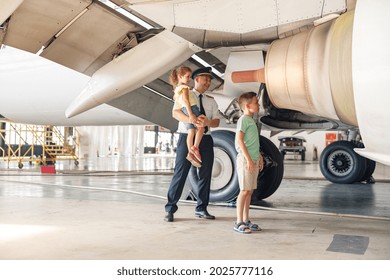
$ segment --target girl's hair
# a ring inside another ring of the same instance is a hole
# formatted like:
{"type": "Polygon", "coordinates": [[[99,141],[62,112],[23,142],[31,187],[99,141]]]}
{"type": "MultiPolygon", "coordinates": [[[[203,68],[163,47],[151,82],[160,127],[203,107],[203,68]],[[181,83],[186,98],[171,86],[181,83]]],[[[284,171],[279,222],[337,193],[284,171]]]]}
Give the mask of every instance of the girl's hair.
{"type": "Polygon", "coordinates": [[[251,102],[253,97],[256,97],[256,93],[254,92],[244,92],[246,93],[242,93],[239,97],[238,102],[241,109],[244,109],[245,105],[251,102]]]}
{"type": "Polygon", "coordinates": [[[171,84],[174,88],[177,86],[178,82],[178,77],[179,75],[182,76],[186,74],[188,72],[192,73],[192,71],[189,67],[185,66],[181,66],[177,68],[172,70],[170,74],[169,80],[171,84]]]}

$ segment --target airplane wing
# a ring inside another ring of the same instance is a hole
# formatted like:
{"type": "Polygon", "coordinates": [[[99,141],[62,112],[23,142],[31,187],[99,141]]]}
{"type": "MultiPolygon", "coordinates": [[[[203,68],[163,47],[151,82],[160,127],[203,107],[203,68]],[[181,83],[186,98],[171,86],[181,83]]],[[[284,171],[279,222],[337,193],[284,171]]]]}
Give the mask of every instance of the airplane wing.
{"type": "MultiPolygon", "coordinates": [[[[0,108],[0,112],[8,118],[25,122],[20,112],[16,114],[10,108],[17,108],[18,100],[29,100],[28,104],[37,103],[32,112],[41,113],[41,119],[52,120],[56,123],[80,123],[80,119],[66,120],[62,118],[60,105],[66,105],[67,115],[70,116],[103,103],[108,103],[147,120],[172,129],[176,124],[169,115],[163,116],[143,113],[140,106],[124,106],[124,104],[141,104],[148,99],[148,104],[166,104],[158,110],[168,112],[167,107],[171,105],[172,94],[166,73],[175,66],[185,62],[193,68],[200,66],[199,62],[192,59],[185,61],[193,52],[198,51],[198,56],[213,65],[215,70],[223,73],[213,82],[212,89],[221,87],[230,47],[242,46],[254,43],[269,42],[289,30],[309,24],[313,20],[336,10],[342,11],[346,9],[344,1],[335,1],[342,3],[337,9],[328,4],[326,9],[315,8],[314,12],[309,9],[297,18],[287,16],[286,9],[276,5],[274,1],[252,1],[245,8],[245,12],[262,11],[256,16],[257,20],[237,27],[238,17],[232,22],[215,14],[207,14],[208,27],[197,23],[203,7],[209,9],[207,1],[96,1],[89,0],[79,1],[58,1],[42,0],[8,1],[2,0],[1,19],[3,23],[0,32],[0,40],[2,44],[37,55],[38,59],[21,52],[20,58],[27,59],[23,62],[31,66],[30,59],[39,60],[44,64],[50,64],[48,72],[60,68],[56,63],[91,77],[86,83],[82,74],[73,73],[73,76],[80,76],[83,86],[67,91],[64,99],[58,100],[58,114],[55,118],[44,113],[50,109],[54,109],[50,96],[52,96],[52,85],[43,79],[33,79],[36,84],[40,80],[40,87],[29,85],[25,76],[34,77],[33,69],[28,73],[8,68],[12,62],[8,58],[8,53],[13,51],[4,48],[0,54],[4,57],[0,70],[4,73],[0,78],[4,78],[2,84],[4,89],[10,81],[7,77],[13,76],[24,82],[16,87],[12,83],[9,87],[16,101],[9,106],[4,103],[0,108]],[[185,13],[189,4],[192,12],[185,26],[177,16],[185,13]],[[284,10],[284,17],[275,17],[277,9],[284,10]],[[129,92],[133,92],[129,98],[132,102],[121,102],[129,92]],[[210,47],[215,47],[213,54],[209,51],[210,47]],[[178,11],[171,14],[172,6],[178,11]],[[208,50],[199,53],[200,47],[208,50]],[[31,91],[39,88],[39,94],[31,91]],[[171,26],[171,22],[177,22],[176,26],[171,26]],[[212,25],[223,27],[215,29],[212,25]],[[249,27],[254,23],[256,27],[249,27]],[[227,28],[222,26],[229,24],[227,28]]],[[[212,8],[219,7],[219,14],[224,13],[236,5],[242,6],[238,0],[227,4],[223,1],[215,1],[212,8]]],[[[64,85],[72,84],[74,77],[67,80],[63,77],[60,82],[56,81],[59,88],[63,89],[64,85]]],[[[241,86],[234,91],[223,90],[234,96],[241,86]]],[[[254,65],[262,65],[260,58],[254,65]]],[[[37,76],[41,77],[47,73],[42,72],[37,76]]],[[[30,112],[27,107],[20,111],[30,112]]],[[[258,87],[258,82],[249,88],[258,87]]],[[[226,88],[230,87],[231,83],[226,83],[226,88]]]]}
{"type": "MultiPolygon", "coordinates": [[[[366,145],[364,149],[357,152],[385,163],[390,164],[389,130],[383,127],[383,123],[389,123],[390,117],[384,104],[389,104],[389,95],[384,94],[388,87],[389,70],[384,61],[389,61],[389,38],[385,35],[384,28],[389,22],[387,1],[367,1],[323,0],[319,1],[301,0],[296,1],[280,0],[241,1],[235,0],[198,0],[146,1],[139,0],[91,1],[30,0],[18,1],[3,0],[0,18],[3,22],[0,38],[5,47],[0,51],[0,56],[5,56],[9,47],[14,47],[76,71],[78,75],[86,75],[91,78],[79,82],[80,86],[66,93],[68,97],[62,104],[62,113],[73,119],[89,113],[101,106],[105,106],[137,115],[142,119],[174,128],[168,109],[163,115],[153,113],[162,111],[171,105],[171,92],[167,83],[167,72],[176,65],[185,63],[195,66],[201,65],[193,54],[198,54],[206,62],[210,62],[216,75],[213,88],[226,106],[232,105],[228,102],[244,89],[258,91],[262,83],[266,85],[266,94],[262,97],[266,113],[262,120],[268,125],[281,128],[336,128],[342,125],[358,128],[366,145]],[[259,69],[263,71],[263,78],[255,78],[233,81],[232,74],[259,69]],[[144,106],[136,106],[137,102],[158,108],[143,112],[144,106]]],[[[32,95],[41,96],[32,89],[1,82],[7,93],[19,88],[18,95],[22,101],[27,91],[32,95]]],[[[12,70],[1,65],[0,78],[10,77],[12,70]]],[[[6,105],[0,105],[0,111],[5,117],[12,115],[6,105]]],[[[23,79],[22,70],[13,72],[23,79]]],[[[40,90],[46,88],[47,82],[42,81],[40,90]]],[[[63,83],[72,83],[70,78],[63,83]]]]}

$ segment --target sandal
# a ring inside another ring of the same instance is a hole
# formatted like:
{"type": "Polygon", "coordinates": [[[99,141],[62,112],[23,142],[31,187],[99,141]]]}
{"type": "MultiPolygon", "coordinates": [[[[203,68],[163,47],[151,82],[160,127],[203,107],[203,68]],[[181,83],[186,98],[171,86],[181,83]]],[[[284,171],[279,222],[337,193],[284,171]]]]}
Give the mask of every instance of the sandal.
{"type": "Polygon", "coordinates": [[[199,149],[194,146],[191,147],[191,152],[199,162],[202,162],[200,152],[199,154],[199,149]]]}
{"type": "Polygon", "coordinates": [[[263,230],[256,224],[253,224],[249,219],[246,223],[245,221],[245,225],[252,231],[259,231],[263,230]]]}
{"type": "Polygon", "coordinates": [[[251,231],[247,225],[243,222],[239,222],[239,223],[236,222],[233,229],[238,232],[241,233],[246,234],[250,234],[251,232],[251,231]]]}
{"type": "Polygon", "coordinates": [[[201,164],[197,161],[195,157],[192,153],[188,153],[187,157],[186,158],[187,160],[191,162],[191,163],[194,167],[199,168],[201,167],[201,164]]]}

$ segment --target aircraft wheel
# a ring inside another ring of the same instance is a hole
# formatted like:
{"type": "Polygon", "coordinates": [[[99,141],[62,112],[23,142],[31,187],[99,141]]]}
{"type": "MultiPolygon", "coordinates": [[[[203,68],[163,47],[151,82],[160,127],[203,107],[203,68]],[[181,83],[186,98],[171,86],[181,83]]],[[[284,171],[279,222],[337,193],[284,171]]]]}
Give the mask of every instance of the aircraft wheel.
{"type": "Polygon", "coordinates": [[[282,180],[284,172],[284,168],[283,157],[277,147],[268,139],[263,136],[260,136],[260,151],[263,157],[264,162],[264,166],[263,171],[259,172],[257,184],[257,189],[254,191],[253,196],[260,200],[264,199],[272,195],[278,188],[282,180]]]}
{"type": "MultiPolygon", "coordinates": [[[[367,165],[366,169],[363,175],[358,181],[359,182],[361,182],[369,180],[374,172],[376,167],[376,162],[372,160],[368,159],[366,159],[367,165]]],[[[372,178],[370,182],[372,183],[372,178]]]]}
{"type": "MultiPolygon", "coordinates": [[[[236,168],[236,158],[237,154],[234,143],[235,133],[230,131],[219,130],[212,132],[212,135],[214,143],[214,162],[212,172],[210,198],[210,202],[228,202],[233,200],[237,197],[239,190],[236,168]]],[[[197,185],[198,181],[197,170],[196,168],[191,168],[188,177],[192,188],[197,185]]],[[[192,194],[197,193],[192,190],[192,194]]]]}
{"type": "Polygon", "coordinates": [[[357,146],[351,142],[345,141],[337,141],[327,146],[322,153],[320,157],[320,168],[323,175],[326,179],[334,183],[344,184],[348,184],[357,182],[362,176],[366,170],[367,163],[365,158],[359,155],[352,150],[357,146]]]}
{"type": "MultiPolygon", "coordinates": [[[[239,192],[238,178],[236,168],[236,159],[237,153],[235,149],[234,141],[235,133],[228,131],[219,130],[212,132],[214,143],[214,154],[215,154],[211,185],[210,198],[210,202],[229,202],[235,200],[239,192]]],[[[259,173],[257,188],[254,192],[253,196],[260,200],[271,196],[278,188],[281,182],[283,176],[284,168],[282,155],[277,148],[271,141],[260,135],[261,151],[264,158],[264,167],[263,171],[259,173]]],[[[189,179],[191,186],[196,186],[198,181],[197,172],[196,168],[191,168],[189,175],[189,179]]]]}
{"type": "MultiPolygon", "coordinates": [[[[366,167],[365,171],[362,175],[361,178],[358,179],[357,182],[361,182],[365,181],[368,183],[375,183],[375,179],[374,181],[371,177],[375,170],[376,166],[376,162],[370,159],[366,158],[366,167]]],[[[360,142],[356,144],[358,148],[364,148],[364,144],[360,142]]]]}

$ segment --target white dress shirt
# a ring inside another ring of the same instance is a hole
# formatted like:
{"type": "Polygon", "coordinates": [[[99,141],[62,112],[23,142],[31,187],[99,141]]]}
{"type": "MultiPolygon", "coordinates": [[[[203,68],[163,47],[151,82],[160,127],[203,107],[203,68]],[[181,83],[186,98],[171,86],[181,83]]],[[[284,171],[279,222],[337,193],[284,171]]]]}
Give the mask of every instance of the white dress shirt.
{"type": "MultiPolygon", "coordinates": [[[[215,100],[211,97],[206,94],[210,92],[206,91],[203,95],[202,103],[207,117],[211,120],[214,119],[219,119],[219,113],[218,106],[215,100]]],[[[185,123],[181,122],[179,122],[178,128],[177,132],[182,133],[187,133],[187,130],[185,126],[185,123]]],[[[199,97],[200,93],[194,89],[192,89],[189,93],[195,95],[197,101],[197,105],[199,108],[199,97]]],[[[204,134],[208,135],[211,133],[210,128],[207,133],[204,134]]],[[[177,109],[181,109],[174,106],[173,110],[177,109]]]]}

